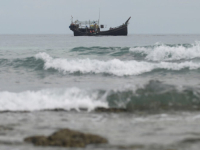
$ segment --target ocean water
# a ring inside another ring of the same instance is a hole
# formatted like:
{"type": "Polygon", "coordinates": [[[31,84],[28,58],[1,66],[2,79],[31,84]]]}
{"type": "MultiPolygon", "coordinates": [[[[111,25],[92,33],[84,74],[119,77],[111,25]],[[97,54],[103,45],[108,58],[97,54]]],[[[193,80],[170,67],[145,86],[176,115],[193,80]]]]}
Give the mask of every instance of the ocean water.
{"type": "Polygon", "coordinates": [[[21,150],[44,149],[63,149],[51,147],[47,148],[34,146],[23,142],[24,137],[35,135],[48,135],[61,128],[68,128],[100,135],[108,139],[109,144],[97,146],[89,146],[84,149],[122,149],[122,145],[129,149],[192,149],[197,150],[200,145],[200,76],[200,35],[142,35],[87,37],[75,37],[71,35],[0,35],[0,149],[17,149],[21,150]],[[127,112],[116,113],[112,112],[98,112],[94,110],[99,107],[126,109],[127,112]]]}

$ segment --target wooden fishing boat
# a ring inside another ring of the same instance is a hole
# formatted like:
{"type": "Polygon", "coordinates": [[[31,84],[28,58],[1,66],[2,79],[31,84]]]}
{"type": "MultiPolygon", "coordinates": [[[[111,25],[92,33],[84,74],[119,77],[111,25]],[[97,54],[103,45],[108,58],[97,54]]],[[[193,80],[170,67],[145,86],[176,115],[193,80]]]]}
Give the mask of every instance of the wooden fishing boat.
{"type": "Polygon", "coordinates": [[[74,36],[127,36],[128,34],[128,23],[131,17],[129,17],[127,21],[123,24],[119,26],[114,28],[110,28],[109,30],[104,31],[100,31],[100,28],[104,28],[106,26],[102,25],[99,25],[99,20],[97,21],[81,21],[75,20],[77,21],[73,22],[73,18],[72,17],[72,21],[69,27],[74,33],[74,36]]]}

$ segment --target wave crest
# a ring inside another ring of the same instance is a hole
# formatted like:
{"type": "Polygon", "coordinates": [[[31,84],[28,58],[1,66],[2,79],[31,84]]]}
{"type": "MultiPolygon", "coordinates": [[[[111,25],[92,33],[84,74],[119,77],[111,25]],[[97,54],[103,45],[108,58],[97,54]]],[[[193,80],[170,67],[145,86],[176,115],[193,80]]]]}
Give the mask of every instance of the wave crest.
{"type": "Polygon", "coordinates": [[[154,45],[155,46],[139,47],[130,48],[130,51],[136,53],[144,54],[146,60],[156,61],[169,60],[176,60],[187,59],[200,58],[200,42],[196,42],[193,44],[187,44],[179,45],[181,44],[176,45],[172,45],[160,44],[159,43],[154,45]]]}
{"type": "Polygon", "coordinates": [[[175,111],[186,110],[200,110],[200,94],[199,89],[184,88],[180,89],[172,85],[170,85],[164,84],[158,81],[152,80],[142,88],[139,88],[133,91],[132,90],[118,91],[114,91],[110,93],[107,97],[107,101],[109,102],[109,106],[112,107],[120,107],[124,106],[128,111],[153,111],[158,112],[156,111],[171,110],[175,111]]]}
{"type": "Polygon", "coordinates": [[[57,109],[72,110],[74,109],[78,111],[82,109],[86,109],[89,111],[93,110],[98,107],[111,108],[124,108],[128,111],[147,111],[145,112],[153,111],[174,110],[172,111],[189,110],[200,110],[200,90],[197,88],[194,89],[189,87],[176,87],[172,85],[163,84],[163,83],[159,81],[151,80],[146,85],[140,86],[131,86],[128,88],[115,89],[105,90],[85,90],[77,88],[59,89],[47,89],[36,91],[26,91],[18,93],[8,92],[9,91],[0,92],[0,111],[25,111],[46,110],[46,109],[50,110],[57,109]]]}
{"type": "Polygon", "coordinates": [[[50,90],[30,91],[25,91],[20,93],[16,93],[4,91],[5,92],[0,92],[0,111],[8,111],[6,110],[13,111],[26,111],[26,110],[30,111],[39,110],[50,109],[54,109],[59,108],[67,110],[75,109],[78,111],[82,108],[86,109],[89,111],[97,107],[107,107],[107,103],[99,99],[99,97],[98,92],[90,93],[84,90],[82,90],[78,88],[69,88],[71,89],[61,90],[50,90]]]}
{"type": "Polygon", "coordinates": [[[44,64],[44,69],[46,70],[52,68],[64,73],[68,72],[71,73],[79,72],[84,73],[105,73],[112,74],[117,76],[132,75],[138,75],[144,73],[149,72],[155,69],[180,70],[186,68],[192,69],[196,69],[200,68],[200,63],[189,61],[180,63],[162,62],[157,63],[140,61],[131,60],[129,61],[123,61],[118,59],[114,59],[106,61],[97,60],[93,59],[76,59],[70,60],[62,58],[53,58],[48,55],[49,54],[42,52],[44,53],[39,53],[35,56],[37,60],[38,59],[42,59],[45,63],[44,64]]]}

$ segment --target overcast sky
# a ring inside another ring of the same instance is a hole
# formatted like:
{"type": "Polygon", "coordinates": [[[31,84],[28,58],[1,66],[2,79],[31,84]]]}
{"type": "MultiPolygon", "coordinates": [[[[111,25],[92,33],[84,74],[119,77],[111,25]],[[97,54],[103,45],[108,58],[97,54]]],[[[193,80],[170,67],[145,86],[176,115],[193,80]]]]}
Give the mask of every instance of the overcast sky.
{"type": "Polygon", "coordinates": [[[0,0],[0,34],[68,34],[72,33],[69,29],[69,25],[71,21],[71,14],[75,19],[84,20],[98,20],[99,12],[99,7],[101,11],[100,23],[107,24],[108,27],[114,27],[120,25],[125,22],[130,15],[132,17],[128,28],[130,34],[200,34],[200,0],[0,0]]]}

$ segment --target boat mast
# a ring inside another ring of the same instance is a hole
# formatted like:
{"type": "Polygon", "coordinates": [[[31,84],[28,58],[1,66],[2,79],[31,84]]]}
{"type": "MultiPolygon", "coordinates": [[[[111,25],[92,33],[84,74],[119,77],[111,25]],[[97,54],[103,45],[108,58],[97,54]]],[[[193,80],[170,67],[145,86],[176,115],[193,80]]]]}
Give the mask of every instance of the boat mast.
{"type": "Polygon", "coordinates": [[[100,21],[100,7],[99,9],[99,16],[98,25],[99,27],[100,21]]]}
{"type": "Polygon", "coordinates": [[[71,23],[73,23],[73,16],[71,14],[71,23]]]}

